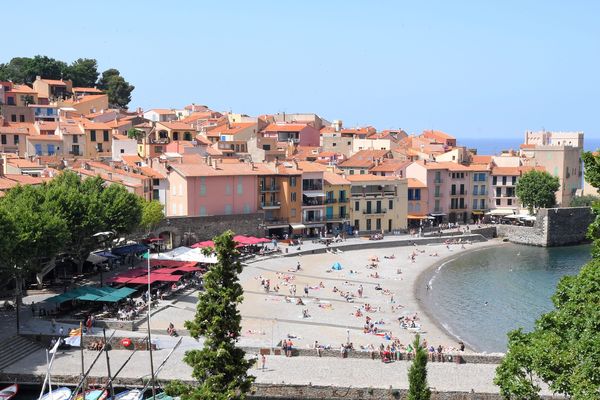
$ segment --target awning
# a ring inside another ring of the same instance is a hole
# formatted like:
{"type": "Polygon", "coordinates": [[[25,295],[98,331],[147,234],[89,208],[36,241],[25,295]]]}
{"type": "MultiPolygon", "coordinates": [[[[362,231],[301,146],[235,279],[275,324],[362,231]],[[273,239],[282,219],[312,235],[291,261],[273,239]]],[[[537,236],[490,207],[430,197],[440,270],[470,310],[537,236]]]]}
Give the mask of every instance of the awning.
{"type": "Polygon", "coordinates": [[[121,246],[123,247],[114,248],[110,251],[114,254],[119,256],[137,253],[141,253],[146,251],[150,248],[148,246],[141,244],[130,244],[132,245],[121,246]]]}
{"type": "Polygon", "coordinates": [[[133,293],[137,290],[133,289],[124,287],[118,289],[112,293],[109,294],[98,298],[94,301],[111,302],[117,302],[127,297],[133,293]]]}
{"type": "Polygon", "coordinates": [[[430,215],[434,217],[438,217],[445,216],[447,215],[444,213],[431,213],[430,215]]]}
{"type": "Polygon", "coordinates": [[[495,209],[490,211],[485,215],[500,216],[515,214],[515,210],[511,209],[495,209]]]}
{"type": "Polygon", "coordinates": [[[190,261],[167,260],[155,259],[151,259],[150,264],[151,262],[151,267],[161,266],[162,267],[181,267],[190,265],[192,266],[196,265],[196,262],[190,261]]]}
{"type": "Polygon", "coordinates": [[[318,228],[326,226],[324,225],[326,224],[320,223],[316,223],[308,222],[308,228],[318,228]]]}
{"type": "Polygon", "coordinates": [[[174,282],[179,281],[182,277],[182,275],[175,275],[161,274],[157,274],[156,279],[156,281],[165,282],[174,282]]]}
{"type": "Polygon", "coordinates": [[[294,223],[296,224],[289,224],[292,229],[295,230],[306,229],[306,225],[298,223],[294,223]]]}
{"type": "MultiPolygon", "coordinates": [[[[146,276],[142,276],[138,277],[129,279],[126,283],[129,284],[137,284],[139,285],[144,284],[148,284],[148,277],[146,276]]],[[[150,282],[151,284],[159,280],[158,278],[162,275],[168,276],[169,275],[161,274],[150,275],[150,282]]]]}
{"type": "Polygon", "coordinates": [[[484,214],[483,211],[472,211],[472,214],[475,215],[482,215],[484,214]]]}
{"type": "Polygon", "coordinates": [[[120,258],[117,256],[108,251],[98,251],[100,252],[91,253],[101,257],[115,259],[120,258]]]}
{"type": "Polygon", "coordinates": [[[302,194],[307,197],[325,197],[325,193],[322,192],[318,193],[306,193],[306,192],[302,194]]]}
{"type": "Polygon", "coordinates": [[[103,262],[107,260],[107,258],[93,253],[90,253],[87,258],[86,261],[87,261],[93,264],[98,264],[103,262]]]}
{"type": "Polygon", "coordinates": [[[418,220],[424,220],[429,218],[427,216],[415,215],[407,215],[407,219],[418,220]]]}

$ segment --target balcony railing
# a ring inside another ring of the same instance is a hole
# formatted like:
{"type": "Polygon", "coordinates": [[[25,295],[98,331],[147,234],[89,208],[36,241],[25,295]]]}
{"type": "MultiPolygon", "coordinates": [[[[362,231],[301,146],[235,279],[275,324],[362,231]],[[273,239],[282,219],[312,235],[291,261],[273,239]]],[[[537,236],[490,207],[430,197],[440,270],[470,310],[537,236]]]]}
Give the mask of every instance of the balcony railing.
{"type": "Polygon", "coordinates": [[[278,201],[276,202],[261,202],[261,208],[266,209],[279,209],[281,205],[282,204],[278,201]]]}
{"type": "Polygon", "coordinates": [[[338,200],[334,198],[326,198],[325,200],[325,204],[333,204],[337,202],[338,200]]]}
{"type": "Polygon", "coordinates": [[[322,222],[325,220],[323,216],[312,216],[310,217],[307,216],[303,217],[303,222],[311,223],[314,222],[322,222]]]}
{"type": "Polygon", "coordinates": [[[388,211],[385,209],[375,209],[373,210],[363,210],[363,214],[367,215],[384,214],[388,211]]]}
{"type": "Polygon", "coordinates": [[[323,191],[323,185],[316,184],[308,185],[303,184],[302,188],[304,192],[305,191],[323,191]]]}
{"type": "Polygon", "coordinates": [[[289,224],[287,219],[265,219],[264,224],[268,226],[281,225],[289,224]]]}
{"type": "Polygon", "coordinates": [[[275,192],[280,190],[280,189],[279,185],[268,185],[264,186],[260,186],[260,191],[263,192],[275,192]]]}
{"type": "Polygon", "coordinates": [[[337,200],[340,203],[346,203],[350,201],[349,198],[345,197],[346,198],[341,198],[337,200]]]}
{"type": "Polygon", "coordinates": [[[434,178],[434,182],[435,184],[439,184],[443,183],[443,179],[441,178],[438,179],[437,177],[435,180],[434,178]]]}
{"type": "Polygon", "coordinates": [[[434,197],[436,198],[440,198],[443,197],[442,193],[434,193],[434,197]]]}
{"type": "Polygon", "coordinates": [[[346,220],[349,219],[349,214],[338,214],[334,215],[326,215],[326,217],[325,217],[327,221],[346,220]]]}
{"type": "Polygon", "coordinates": [[[322,206],[326,203],[324,201],[316,198],[309,198],[309,199],[302,202],[302,206],[308,206],[306,207],[315,206],[322,206]]]}

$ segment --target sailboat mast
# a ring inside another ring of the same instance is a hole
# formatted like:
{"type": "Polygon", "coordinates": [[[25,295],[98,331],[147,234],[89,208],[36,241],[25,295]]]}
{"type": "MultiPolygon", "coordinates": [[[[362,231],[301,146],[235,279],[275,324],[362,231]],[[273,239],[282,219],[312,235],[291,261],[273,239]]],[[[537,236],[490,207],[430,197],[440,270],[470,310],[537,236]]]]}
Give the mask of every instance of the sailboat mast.
{"type": "Polygon", "coordinates": [[[103,328],[104,344],[104,350],[106,357],[107,367],[108,379],[110,383],[110,387],[111,399],[115,398],[114,388],[112,384],[111,372],[110,365],[110,361],[108,352],[108,348],[109,344],[106,337],[106,330],[107,329],[103,328]]]}
{"type": "Polygon", "coordinates": [[[148,249],[147,256],[147,265],[148,287],[148,314],[147,319],[148,341],[148,346],[150,358],[151,377],[152,389],[152,396],[153,400],[155,399],[156,394],[155,379],[154,374],[153,355],[152,351],[151,330],[151,305],[152,301],[151,292],[151,274],[150,249],[148,249]]]}

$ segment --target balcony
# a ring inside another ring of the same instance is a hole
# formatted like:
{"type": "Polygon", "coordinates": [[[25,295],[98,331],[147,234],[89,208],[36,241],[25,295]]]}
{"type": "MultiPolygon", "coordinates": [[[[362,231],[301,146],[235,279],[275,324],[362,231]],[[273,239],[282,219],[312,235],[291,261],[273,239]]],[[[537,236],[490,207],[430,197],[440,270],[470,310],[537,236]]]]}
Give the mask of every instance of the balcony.
{"type": "Polygon", "coordinates": [[[325,218],[327,222],[339,221],[348,220],[349,218],[349,214],[339,214],[335,215],[326,215],[325,218]]]}
{"type": "Polygon", "coordinates": [[[433,183],[436,184],[441,184],[443,183],[443,179],[441,178],[438,178],[434,179],[433,183]]]}
{"type": "Polygon", "coordinates": [[[278,209],[280,209],[281,204],[279,203],[281,202],[261,202],[261,208],[265,210],[278,209]]]}
{"type": "Polygon", "coordinates": [[[338,200],[334,198],[326,198],[325,200],[325,204],[332,204],[337,203],[338,200]]]}
{"type": "Polygon", "coordinates": [[[281,226],[289,224],[287,219],[265,219],[264,224],[264,225],[269,226],[281,226]]]}
{"type": "Polygon", "coordinates": [[[347,199],[345,196],[345,198],[341,198],[337,200],[340,203],[346,203],[350,201],[348,197],[347,199]]]}
{"type": "Polygon", "coordinates": [[[434,197],[436,198],[440,198],[443,197],[442,193],[434,193],[434,197]]]}
{"type": "Polygon", "coordinates": [[[384,214],[388,211],[385,209],[377,209],[373,210],[363,210],[363,214],[366,215],[373,215],[384,214]]]}
{"type": "Polygon", "coordinates": [[[467,191],[465,190],[463,191],[453,192],[452,191],[450,195],[453,196],[463,196],[467,195],[467,191]]]}
{"type": "Polygon", "coordinates": [[[260,191],[263,192],[278,192],[280,189],[279,185],[268,185],[262,186],[261,184],[260,189],[260,191]]]}
{"type": "Polygon", "coordinates": [[[326,219],[322,216],[318,216],[304,216],[303,218],[303,222],[306,223],[311,223],[322,222],[326,219]]]}

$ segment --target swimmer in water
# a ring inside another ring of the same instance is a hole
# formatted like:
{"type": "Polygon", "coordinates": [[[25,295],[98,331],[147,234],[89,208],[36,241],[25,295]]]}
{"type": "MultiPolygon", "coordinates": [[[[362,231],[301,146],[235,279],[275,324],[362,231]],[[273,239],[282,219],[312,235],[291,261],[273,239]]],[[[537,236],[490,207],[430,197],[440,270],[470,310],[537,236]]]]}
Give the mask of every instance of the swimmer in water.
{"type": "Polygon", "coordinates": [[[484,304],[486,307],[488,304],[487,300],[484,304]]]}

